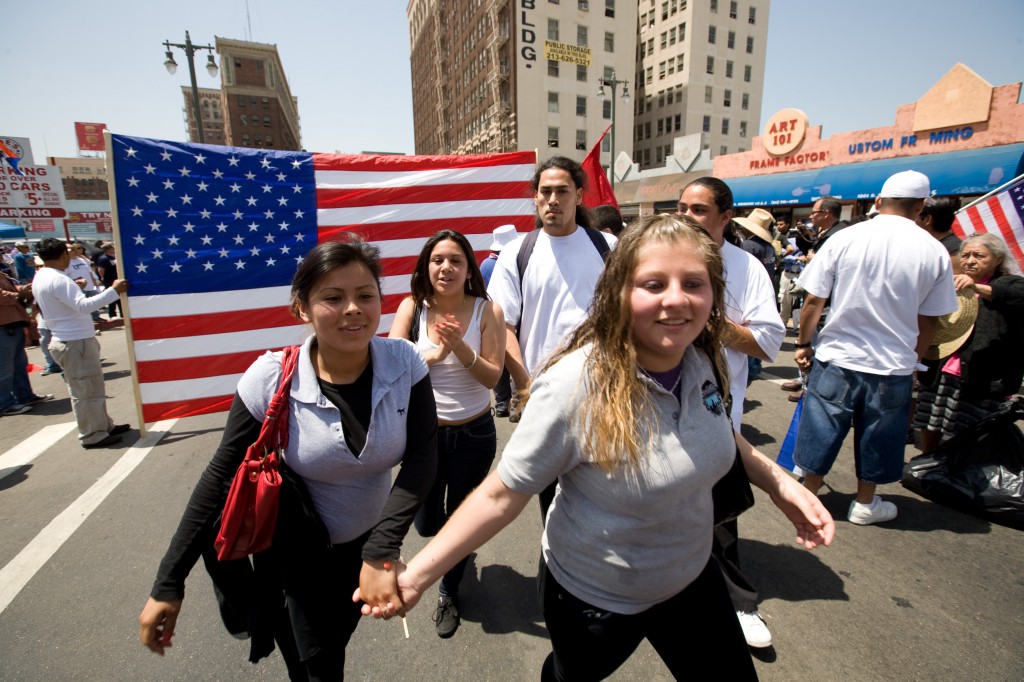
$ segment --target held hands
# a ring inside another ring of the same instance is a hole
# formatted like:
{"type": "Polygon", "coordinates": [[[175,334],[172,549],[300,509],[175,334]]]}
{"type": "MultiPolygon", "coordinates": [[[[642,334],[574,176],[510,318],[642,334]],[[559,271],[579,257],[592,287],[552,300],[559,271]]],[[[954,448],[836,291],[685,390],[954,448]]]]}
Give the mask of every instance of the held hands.
{"type": "Polygon", "coordinates": [[[418,603],[422,596],[422,592],[412,582],[411,575],[407,570],[407,566],[399,560],[394,566],[395,582],[400,598],[401,609],[387,608],[381,608],[363,597],[363,581],[353,594],[353,602],[364,601],[361,612],[364,616],[372,616],[378,619],[388,619],[396,615],[404,617],[418,603]]]}
{"type": "Polygon", "coordinates": [[[172,639],[177,618],[181,608],[182,600],[160,601],[150,597],[139,617],[141,643],[152,651],[162,656],[167,648],[172,647],[172,639]]]}
{"type": "Polygon", "coordinates": [[[359,587],[353,592],[353,602],[364,601],[361,612],[364,616],[371,615],[376,618],[388,619],[396,615],[404,617],[407,611],[414,603],[407,605],[399,595],[398,574],[406,568],[400,561],[364,561],[360,574],[359,587]]]}
{"type": "Polygon", "coordinates": [[[820,545],[828,546],[832,543],[835,532],[834,520],[817,497],[783,471],[779,470],[776,478],[778,483],[773,489],[768,491],[772,501],[786,516],[793,524],[797,531],[796,542],[810,550],[820,545]]]}
{"type": "Polygon", "coordinates": [[[815,353],[813,348],[800,348],[795,351],[794,356],[797,365],[803,372],[809,372],[812,366],[815,353]]]}

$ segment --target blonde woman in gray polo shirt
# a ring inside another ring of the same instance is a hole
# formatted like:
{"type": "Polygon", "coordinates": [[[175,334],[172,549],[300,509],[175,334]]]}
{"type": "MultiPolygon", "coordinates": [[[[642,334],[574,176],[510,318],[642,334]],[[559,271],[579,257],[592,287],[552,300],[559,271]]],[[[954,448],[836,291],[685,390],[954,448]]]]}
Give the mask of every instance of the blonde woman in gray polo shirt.
{"type": "Polygon", "coordinates": [[[497,468],[465,502],[436,537],[398,574],[402,606],[394,611],[363,606],[363,614],[386,618],[415,605],[425,590],[449,568],[514,520],[530,499],[557,478],[558,486],[542,539],[544,566],[541,570],[543,610],[553,649],[544,666],[541,679],[599,680],[613,673],[646,637],[677,679],[694,673],[696,662],[715,651],[716,674],[724,679],[754,679],[755,671],[719,570],[710,559],[713,522],[711,487],[729,469],[738,448],[750,480],[766,492],[797,528],[797,542],[809,548],[832,542],[834,522],[818,500],[734,431],[722,397],[729,387],[717,385],[716,375],[728,377],[722,349],[724,285],[720,250],[696,222],[688,217],[660,215],[646,218],[624,232],[598,283],[590,315],[537,377],[522,425],[511,437],[497,468]]]}

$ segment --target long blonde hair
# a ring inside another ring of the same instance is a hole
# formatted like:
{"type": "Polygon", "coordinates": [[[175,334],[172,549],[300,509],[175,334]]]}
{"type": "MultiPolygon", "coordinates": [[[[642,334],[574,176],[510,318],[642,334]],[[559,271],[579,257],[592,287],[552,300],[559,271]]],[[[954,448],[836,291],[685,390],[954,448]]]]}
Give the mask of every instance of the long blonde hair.
{"type": "Polygon", "coordinates": [[[723,398],[729,394],[728,369],[721,344],[726,325],[724,306],[725,283],[720,249],[698,222],[686,216],[662,214],[643,218],[626,229],[610,255],[597,285],[589,316],[545,365],[546,370],[567,354],[587,345],[593,346],[584,367],[584,380],[588,393],[581,412],[582,449],[588,459],[608,472],[623,466],[634,471],[642,464],[655,433],[650,393],[647,384],[639,377],[637,356],[633,339],[633,317],[629,298],[640,250],[650,244],[688,242],[707,267],[713,294],[713,303],[707,324],[693,344],[709,355],[722,385],[723,398]]]}

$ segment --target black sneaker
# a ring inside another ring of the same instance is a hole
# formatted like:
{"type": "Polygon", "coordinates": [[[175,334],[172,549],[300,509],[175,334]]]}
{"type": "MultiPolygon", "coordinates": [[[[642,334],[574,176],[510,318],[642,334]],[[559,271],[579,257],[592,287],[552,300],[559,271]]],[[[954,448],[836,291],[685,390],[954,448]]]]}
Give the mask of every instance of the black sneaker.
{"type": "Polygon", "coordinates": [[[111,434],[101,440],[94,443],[88,443],[90,444],[83,443],[82,446],[85,449],[92,449],[104,447],[115,444],[122,440],[121,435],[111,434]]]}
{"type": "Polygon", "coordinates": [[[460,619],[455,601],[449,597],[440,597],[434,612],[433,618],[438,636],[442,638],[449,638],[453,636],[457,630],[460,624],[460,619]]]}
{"type": "Polygon", "coordinates": [[[497,402],[495,405],[495,416],[500,417],[507,418],[509,415],[509,404],[506,402],[497,402]]]}

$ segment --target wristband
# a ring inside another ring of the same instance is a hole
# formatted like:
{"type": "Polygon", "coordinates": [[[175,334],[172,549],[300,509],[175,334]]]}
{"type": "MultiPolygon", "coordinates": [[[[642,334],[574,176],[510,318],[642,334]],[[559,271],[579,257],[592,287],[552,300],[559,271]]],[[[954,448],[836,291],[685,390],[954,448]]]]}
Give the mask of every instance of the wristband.
{"type": "Polygon", "coordinates": [[[810,348],[812,345],[811,341],[806,343],[796,343],[795,345],[795,349],[803,349],[810,348]]]}
{"type": "Polygon", "coordinates": [[[463,365],[465,369],[470,370],[476,363],[479,357],[477,352],[473,349],[473,358],[471,362],[467,365],[463,365]]]}

